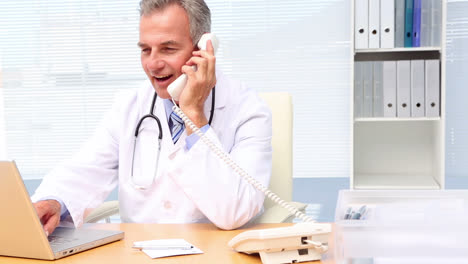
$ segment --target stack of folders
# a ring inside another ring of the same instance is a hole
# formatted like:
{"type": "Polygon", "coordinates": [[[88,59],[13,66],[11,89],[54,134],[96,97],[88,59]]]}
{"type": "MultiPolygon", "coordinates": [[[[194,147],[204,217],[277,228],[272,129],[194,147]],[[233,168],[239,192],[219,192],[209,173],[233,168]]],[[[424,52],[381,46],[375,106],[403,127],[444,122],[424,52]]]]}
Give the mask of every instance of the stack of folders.
{"type": "Polygon", "coordinates": [[[355,62],[354,79],[354,111],[355,118],[380,117],[406,118],[413,117],[429,117],[431,118],[440,116],[440,61],[435,59],[429,60],[410,60],[388,61],[359,61],[355,62]]]}
{"type": "Polygon", "coordinates": [[[407,47],[439,47],[441,44],[442,20],[442,0],[355,0],[355,49],[371,49],[384,48],[407,47]]]}

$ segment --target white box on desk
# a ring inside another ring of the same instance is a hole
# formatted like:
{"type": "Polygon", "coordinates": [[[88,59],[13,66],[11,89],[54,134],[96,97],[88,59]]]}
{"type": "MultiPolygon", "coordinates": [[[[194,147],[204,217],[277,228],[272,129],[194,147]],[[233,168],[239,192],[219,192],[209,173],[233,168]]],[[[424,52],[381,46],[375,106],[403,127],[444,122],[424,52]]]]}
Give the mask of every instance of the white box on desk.
{"type": "Polygon", "coordinates": [[[463,262],[468,263],[468,190],[340,190],[335,215],[335,256],[337,264],[369,262],[373,264],[382,262],[400,263],[417,262],[424,259],[428,263],[453,263],[463,262]],[[349,208],[360,209],[364,204],[370,209],[357,219],[344,219],[349,208]]]}

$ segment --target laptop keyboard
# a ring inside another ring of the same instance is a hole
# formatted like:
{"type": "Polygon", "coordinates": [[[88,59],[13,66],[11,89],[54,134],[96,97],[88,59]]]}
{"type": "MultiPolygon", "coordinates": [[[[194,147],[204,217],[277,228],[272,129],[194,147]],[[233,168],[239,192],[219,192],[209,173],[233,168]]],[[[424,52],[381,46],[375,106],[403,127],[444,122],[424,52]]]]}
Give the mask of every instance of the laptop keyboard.
{"type": "Polygon", "coordinates": [[[65,243],[71,242],[79,239],[75,238],[66,238],[58,236],[54,236],[52,235],[48,237],[48,240],[51,245],[59,245],[65,243]]]}

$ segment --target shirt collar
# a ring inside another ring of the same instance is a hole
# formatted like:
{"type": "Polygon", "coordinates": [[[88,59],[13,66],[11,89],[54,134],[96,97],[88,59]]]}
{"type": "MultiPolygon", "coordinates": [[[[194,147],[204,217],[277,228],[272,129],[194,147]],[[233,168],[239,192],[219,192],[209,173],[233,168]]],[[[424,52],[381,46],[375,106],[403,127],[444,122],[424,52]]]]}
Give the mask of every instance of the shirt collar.
{"type": "Polygon", "coordinates": [[[173,103],[171,99],[163,99],[164,107],[165,107],[166,117],[167,122],[169,123],[170,115],[173,111],[172,108],[174,104],[173,103]]]}

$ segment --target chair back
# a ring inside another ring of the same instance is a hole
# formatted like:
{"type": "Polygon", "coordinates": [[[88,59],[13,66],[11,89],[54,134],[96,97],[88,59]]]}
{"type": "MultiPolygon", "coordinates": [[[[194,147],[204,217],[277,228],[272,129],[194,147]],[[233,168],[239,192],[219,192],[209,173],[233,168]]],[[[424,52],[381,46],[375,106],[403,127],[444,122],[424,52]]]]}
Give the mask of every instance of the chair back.
{"type": "MultiPolygon", "coordinates": [[[[293,167],[292,160],[293,116],[292,101],[290,93],[284,92],[269,92],[267,93],[260,93],[260,97],[265,101],[271,110],[272,114],[272,146],[273,150],[272,157],[272,173],[269,186],[268,188],[278,195],[281,198],[286,201],[292,201],[292,181],[293,167]]],[[[264,204],[265,210],[275,205],[275,203],[266,197],[264,204]]]]}

